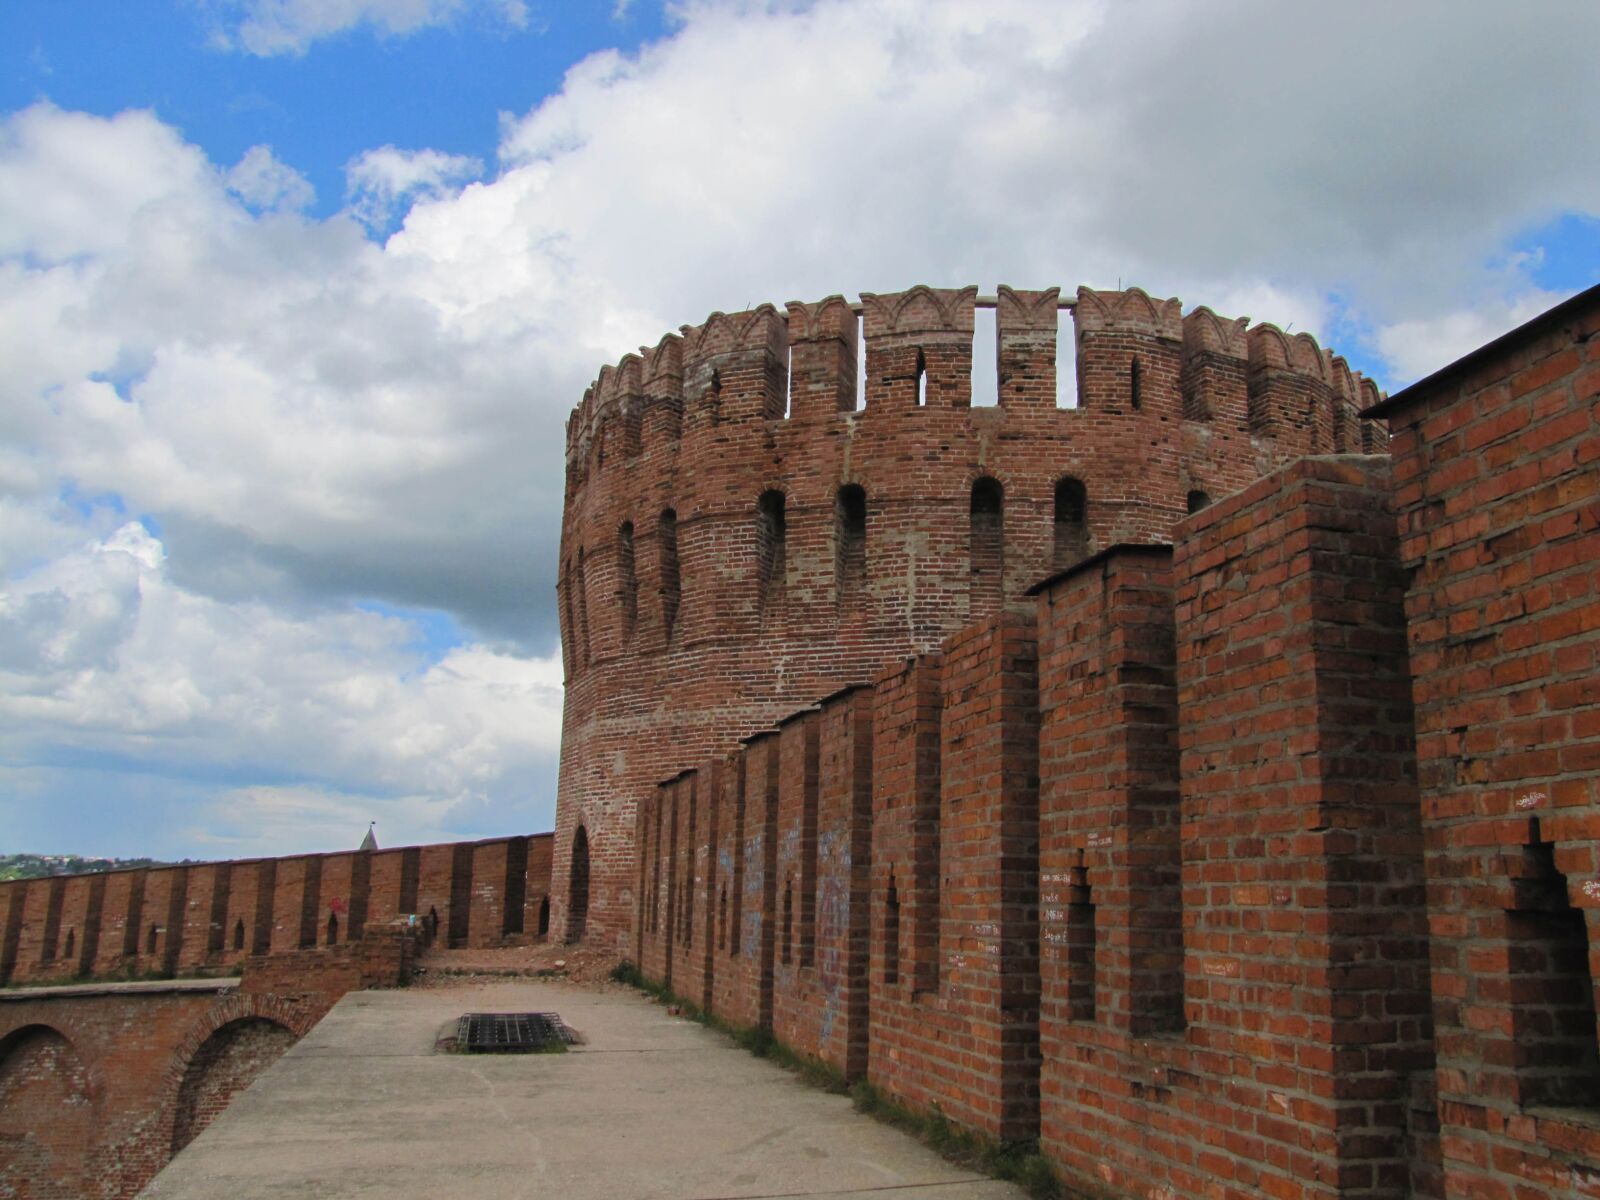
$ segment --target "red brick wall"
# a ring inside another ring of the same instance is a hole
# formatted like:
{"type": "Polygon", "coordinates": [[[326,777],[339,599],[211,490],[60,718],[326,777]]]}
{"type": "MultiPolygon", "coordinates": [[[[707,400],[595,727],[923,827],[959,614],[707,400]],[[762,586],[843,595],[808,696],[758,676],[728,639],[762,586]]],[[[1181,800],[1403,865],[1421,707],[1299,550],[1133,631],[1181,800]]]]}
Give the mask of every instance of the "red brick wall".
{"type": "Polygon", "coordinates": [[[720,785],[716,793],[714,873],[716,937],[711,964],[712,987],[711,1010],[720,1016],[749,1026],[759,1018],[759,996],[752,1000],[740,990],[748,977],[739,970],[743,947],[747,834],[744,809],[746,761],[742,752],[722,759],[719,772],[720,785]]]}
{"type": "Polygon", "coordinates": [[[60,994],[47,991],[11,993],[0,1003],[0,1146],[0,1194],[35,1200],[118,1200],[135,1195],[170,1158],[186,1102],[194,1101],[185,1129],[195,1133],[265,1064],[270,1053],[299,1037],[326,1011],[327,1005],[226,989],[222,990],[60,994]],[[248,1041],[267,1042],[248,1055],[216,1051],[242,1028],[257,1031],[248,1041]]]}
{"type": "Polygon", "coordinates": [[[1124,550],[1051,587],[1041,601],[1044,691],[1045,1147],[1070,1176],[1132,1195],[1434,1196],[1427,950],[1401,591],[1385,465],[1377,459],[1305,459],[1192,518],[1179,537],[1171,582],[1159,551],[1124,550]],[[1182,905],[1184,1019],[1175,1019],[1169,963],[1173,917],[1182,905]],[[1182,843],[1171,836],[1173,784],[1181,788],[1182,843]],[[1171,869],[1182,855],[1182,898],[1171,893],[1171,869]],[[1176,586],[1175,622],[1165,598],[1176,586]],[[1182,754],[1174,772],[1172,733],[1182,754]]]}
{"type": "Polygon", "coordinates": [[[939,811],[940,807],[940,659],[935,655],[911,660],[877,680],[874,701],[869,974],[870,1033],[868,1075],[873,1082],[893,1094],[927,1105],[933,1097],[921,1093],[921,1064],[935,1049],[936,1030],[923,1013],[936,1003],[941,955],[939,811]]]}
{"type": "MultiPolygon", "coordinates": [[[[805,884],[808,852],[814,878],[811,916],[799,899],[795,905],[795,952],[786,966],[780,953],[774,968],[774,1034],[785,1043],[854,1079],[867,1073],[867,992],[871,817],[873,692],[860,687],[824,700],[820,711],[784,726],[780,740],[779,879],[805,884]]],[[[779,921],[783,912],[780,883],[779,921]]]]}
{"type": "Polygon", "coordinates": [[[1041,1142],[1053,1159],[1100,1184],[1111,1173],[1137,1167],[1151,1135],[1174,1138],[1180,1122],[1147,1084],[1179,1056],[1170,1040],[1182,1027],[1183,972],[1173,591],[1170,547],[1115,548],[1041,589],[1038,611],[1041,694],[1040,768],[1041,994],[1041,1142]]]}
{"type": "Polygon", "coordinates": [[[1600,1057],[1596,1053],[1595,987],[1600,975],[1600,601],[1600,289],[1595,288],[1390,401],[1402,561],[1412,577],[1405,601],[1410,631],[1431,922],[1441,1141],[1448,1195],[1484,1200],[1600,1196],[1600,1057]]]}
{"type": "Polygon", "coordinates": [[[778,800],[776,858],[775,956],[773,970],[773,1033],[782,1040],[804,1053],[817,1054],[816,1037],[825,1008],[816,977],[819,723],[814,712],[802,711],[784,721],[778,735],[778,800]]]}
{"type": "Polygon", "coordinates": [[[773,979],[777,947],[776,910],[778,892],[777,871],[779,738],[775,733],[762,733],[747,742],[743,751],[743,881],[738,932],[738,954],[731,964],[731,1006],[718,1013],[736,1025],[771,1030],[773,1017],[773,979]]]}
{"type": "Polygon", "coordinates": [[[304,929],[317,947],[328,944],[331,919],[336,919],[335,945],[359,938],[364,928],[437,905],[442,933],[448,930],[458,859],[470,859],[470,911],[465,912],[469,944],[483,947],[537,937],[540,914],[550,889],[551,834],[467,843],[464,855],[452,844],[369,853],[354,852],[114,872],[0,883],[0,983],[188,975],[225,972],[255,954],[298,951],[304,929]],[[522,920],[522,930],[508,930],[508,903],[522,920]],[[414,865],[415,880],[408,885],[408,862],[414,865]]]}
{"type": "Polygon", "coordinates": [[[568,423],[568,458],[559,588],[567,684],[555,850],[555,924],[565,933],[571,841],[580,822],[588,835],[592,929],[623,952],[636,908],[635,809],[657,784],[843,685],[869,677],[908,653],[924,652],[1007,598],[1023,612],[1022,591],[1051,570],[1113,543],[1167,541],[1192,492],[1224,496],[1297,452],[1336,450],[1336,431],[1355,429],[1354,405],[1377,394],[1307,337],[1257,330],[1133,290],[1077,293],[1074,344],[1060,365],[1078,376],[1078,408],[1055,408],[1057,293],[1001,290],[997,303],[999,407],[969,407],[974,290],[915,290],[863,297],[861,321],[841,298],[713,317],[603,371],[568,423]],[[859,484],[867,499],[861,578],[840,575],[839,488],[859,484]],[[972,542],[971,489],[985,476],[1002,487],[1001,545],[972,542]],[[1070,475],[1087,488],[1082,536],[1056,537],[1056,484],[1070,475]],[[782,555],[757,506],[763,494],[783,495],[782,555]],[[856,410],[857,324],[866,342],[866,393],[856,410]],[[927,404],[916,404],[918,361],[925,371],[927,404]],[[675,553],[660,518],[675,514],[675,553]]]}
{"type": "Polygon", "coordinates": [[[291,1030],[264,1018],[244,1018],[221,1028],[211,1035],[195,1054],[185,1074],[176,1099],[172,1148],[174,1154],[185,1147],[227,1107],[231,1100],[288,1049],[296,1039],[291,1030]]]}
{"type": "MultiPolygon", "coordinates": [[[[1305,459],[1188,519],[1176,545],[1116,547],[1040,587],[1037,624],[1008,613],[977,623],[920,657],[749,742],[725,773],[744,776],[742,815],[725,797],[718,822],[743,823],[743,838],[714,834],[719,867],[743,846],[742,954],[713,957],[712,1010],[736,1024],[758,1024],[768,1004],[777,1037],[909,1103],[1003,1140],[1040,1136],[1046,1153],[1074,1183],[1126,1196],[1440,1196],[1422,863],[1401,573],[1383,459],[1340,457],[1305,459]],[[852,959],[853,882],[871,880],[867,954],[852,959]],[[827,963],[867,966],[866,1006],[846,1002],[827,963]],[[817,922],[809,956],[806,896],[810,831],[816,829],[817,922]],[[764,942],[776,950],[768,972],[758,956],[764,942]]],[[[663,907],[685,904],[684,873],[653,886],[654,814],[662,813],[661,871],[685,855],[686,775],[663,786],[645,812],[646,875],[663,907]]],[[[683,994],[682,973],[646,930],[644,970],[683,994]]],[[[694,876],[696,912],[717,907],[715,873],[694,876]]]]}

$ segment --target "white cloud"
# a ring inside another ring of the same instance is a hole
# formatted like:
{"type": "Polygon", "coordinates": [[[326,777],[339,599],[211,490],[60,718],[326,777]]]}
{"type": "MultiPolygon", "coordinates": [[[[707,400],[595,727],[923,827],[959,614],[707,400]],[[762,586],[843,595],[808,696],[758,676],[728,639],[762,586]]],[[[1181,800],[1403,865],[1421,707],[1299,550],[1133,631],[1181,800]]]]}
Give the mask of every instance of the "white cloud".
{"type": "Polygon", "coordinates": [[[409,151],[385,146],[363,152],[346,166],[347,196],[351,212],[371,230],[380,231],[387,227],[401,205],[422,200],[438,200],[459,184],[481,175],[484,164],[468,156],[450,155],[434,150],[409,151]]]}
{"type": "Polygon", "coordinates": [[[526,28],[529,14],[525,0],[213,0],[209,6],[218,12],[217,44],[224,48],[239,48],[253,55],[302,54],[315,41],[366,26],[381,36],[402,37],[427,27],[451,24],[470,17],[483,17],[512,29],[526,28]]]}
{"type": "Polygon", "coordinates": [[[1376,331],[1377,346],[1394,371],[1397,385],[1412,382],[1434,372],[1507,331],[1533,318],[1564,298],[1562,294],[1536,290],[1488,302],[1473,309],[1455,309],[1434,315],[1395,322],[1376,331]]]}
{"type": "MultiPolygon", "coordinates": [[[[271,777],[288,769],[308,783],[263,789],[228,788],[220,813],[238,796],[344,796],[415,834],[448,827],[455,809],[510,799],[550,802],[522,791],[528,772],[547,773],[557,748],[561,696],[560,663],[552,658],[511,656],[476,644],[457,646],[430,663],[415,644],[418,630],[403,620],[358,609],[291,613],[254,602],[225,602],[195,594],[172,582],[161,541],[131,522],[9,584],[0,596],[0,743],[8,762],[32,761],[48,749],[112,754],[144,771],[181,775],[207,765],[225,775],[271,777]]],[[[194,828],[195,841],[242,836],[227,822],[194,828]]]]}
{"type": "MultiPolygon", "coordinates": [[[[748,1],[682,5],[675,34],[631,57],[605,52],[572,66],[561,90],[529,113],[504,117],[500,159],[488,175],[448,150],[376,148],[351,162],[351,210],[321,221],[303,215],[304,180],[262,147],[225,169],[147,111],[102,118],[37,105],[0,119],[0,560],[7,600],[0,631],[10,769],[89,754],[138,764],[187,797],[293,795],[346,819],[373,796],[481,820],[528,795],[546,796],[556,727],[553,586],[562,492],[564,418],[600,365],[716,308],[912,285],[1140,285],[1220,312],[1369,340],[1403,380],[1541,308],[1537,257],[1507,257],[1507,239],[1562,212],[1600,212],[1600,84],[1586,50],[1600,38],[1600,8],[1580,4],[1535,27],[1491,6],[1296,6],[860,0],[796,5],[748,1]],[[406,625],[349,608],[360,599],[453,614],[475,646],[419,663],[406,625]],[[149,565],[127,517],[153,517],[164,559],[149,565]],[[198,762],[223,782],[174,784],[179,762],[198,762]],[[270,763],[305,765],[290,781],[263,775],[270,763]]],[[[360,22],[393,34],[470,14],[468,5],[234,5],[232,30],[285,50],[360,22]]]]}
{"type": "Polygon", "coordinates": [[[277,209],[297,211],[308,207],[314,199],[314,188],[300,173],[276,159],[269,146],[257,145],[249,149],[238,164],[226,174],[227,188],[249,207],[258,211],[277,209]]]}

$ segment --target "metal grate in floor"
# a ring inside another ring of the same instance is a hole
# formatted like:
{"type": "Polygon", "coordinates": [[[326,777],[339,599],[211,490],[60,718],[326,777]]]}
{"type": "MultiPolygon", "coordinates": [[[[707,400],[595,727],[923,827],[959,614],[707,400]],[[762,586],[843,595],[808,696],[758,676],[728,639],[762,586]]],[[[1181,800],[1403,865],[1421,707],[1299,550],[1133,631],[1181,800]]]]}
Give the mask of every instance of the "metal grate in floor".
{"type": "Polygon", "coordinates": [[[469,1053],[529,1053],[563,1049],[575,1039],[556,1013],[472,1013],[461,1016],[458,1021],[457,1049],[469,1053]]]}

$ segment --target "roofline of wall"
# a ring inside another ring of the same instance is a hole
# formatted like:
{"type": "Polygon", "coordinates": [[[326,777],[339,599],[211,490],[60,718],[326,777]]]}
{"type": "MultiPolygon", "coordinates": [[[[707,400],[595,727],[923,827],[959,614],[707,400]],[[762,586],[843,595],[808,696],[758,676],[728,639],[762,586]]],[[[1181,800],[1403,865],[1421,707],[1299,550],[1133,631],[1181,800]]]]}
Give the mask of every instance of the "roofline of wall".
{"type": "Polygon", "coordinates": [[[1490,359],[1504,355],[1514,345],[1592,306],[1600,306],[1600,283],[1582,291],[1460,358],[1360,413],[1363,418],[1382,418],[1399,411],[1437,391],[1443,384],[1490,359]]]}
{"type": "Polygon", "coordinates": [[[83,984],[8,987],[0,990],[0,1003],[55,999],[90,998],[108,995],[161,995],[177,993],[199,993],[222,994],[236,991],[241,983],[237,977],[195,978],[149,981],[119,981],[83,984]]]}
{"type": "Polygon", "coordinates": [[[1126,553],[1164,553],[1170,555],[1173,549],[1170,543],[1116,543],[1075,563],[1071,566],[1048,575],[1025,590],[1024,595],[1035,596],[1062,581],[1081,572],[1100,565],[1115,555],[1126,553]]]}

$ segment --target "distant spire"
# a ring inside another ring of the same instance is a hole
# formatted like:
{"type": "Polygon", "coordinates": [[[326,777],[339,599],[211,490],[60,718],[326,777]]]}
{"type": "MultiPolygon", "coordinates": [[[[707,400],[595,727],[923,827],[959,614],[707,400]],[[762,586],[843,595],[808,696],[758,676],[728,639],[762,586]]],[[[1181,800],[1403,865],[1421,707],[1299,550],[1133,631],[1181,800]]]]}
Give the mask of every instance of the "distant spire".
{"type": "Polygon", "coordinates": [[[360,851],[374,851],[378,849],[378,845],[375,836],[375,822],[369,822],[369,828],[358,849],[360,851]]]}

